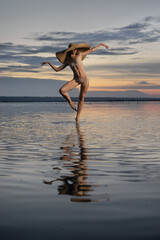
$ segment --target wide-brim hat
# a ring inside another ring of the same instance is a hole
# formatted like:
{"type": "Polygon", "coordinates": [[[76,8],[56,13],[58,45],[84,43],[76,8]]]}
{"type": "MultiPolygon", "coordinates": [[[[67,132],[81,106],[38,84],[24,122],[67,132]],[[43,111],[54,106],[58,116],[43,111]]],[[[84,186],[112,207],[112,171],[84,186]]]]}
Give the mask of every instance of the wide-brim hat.
{"type": "MultiPolygon", "coordinates": [[[[61,63],[65,63],[67,60],[68,53],[73,50],[76,49],[77,49],[79,54],[79,52],[83,52],[88,50],[92,47],[90,45],[83,43],[78,44],[70,43],[68,47],[69,48],[59,52],[56,52],[56,56],[61,63]]],[[[85,56],[82,58],[82,61],[85,57],[85,56]]]]}

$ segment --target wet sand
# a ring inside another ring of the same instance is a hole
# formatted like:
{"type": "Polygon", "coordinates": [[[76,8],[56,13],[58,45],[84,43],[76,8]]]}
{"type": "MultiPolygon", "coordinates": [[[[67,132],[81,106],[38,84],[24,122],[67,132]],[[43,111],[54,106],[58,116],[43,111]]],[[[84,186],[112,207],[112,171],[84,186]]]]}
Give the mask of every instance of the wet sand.
{"type": "Polygon", "coordinates": [[[0,103],[0,110],[0,198],[0,233],[3,240],[10,239],[60,239],[154,239],[160,239],[160,193],[159,189],[160,183],[160,150],[159,146],[160,138],[160,103],[156,102],[125,102],[123,103],[85,103],[79,126],[75,124],[75,114],[66,103],[0,103]]]}

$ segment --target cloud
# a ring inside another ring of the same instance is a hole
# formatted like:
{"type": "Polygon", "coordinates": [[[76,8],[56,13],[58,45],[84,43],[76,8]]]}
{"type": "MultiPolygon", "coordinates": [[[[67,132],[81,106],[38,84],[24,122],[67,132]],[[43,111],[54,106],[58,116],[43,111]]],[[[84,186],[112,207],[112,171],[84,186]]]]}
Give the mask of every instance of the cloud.
{"type": "Polygon", "coordinates": [[[19,65],[17,66],[13,65],[9,65],[11,66],[4,67],[0,67],[0,71],[3,72],[3,71],[12,72],[31,72],[35,73],[39,72],[39,69],[37,65],[28,66],[24,65],[26,66],[19,65]]]}
{"type": "Polygon", "coordinates": [[[151,84],[145,81],[142,81],[138,83],[141,85],[146,85],[151,84]]]}
{"type": "Polygon", "coordinates": [[[115,28],[122,31],[122,30],[126,30],[129,31],[127,30],[131,31],[133,30],[136,31],[136,30],[141,31],[143,28],[143,30],[150,26],[150,24],[144,23],[135,23],[128,25],[124,27],[119,28],[115,28]]]}
{"type": "MultiPolygon", "coordinates": [[[[149,89],[147,90],[151,89],[150,90],[160,89],[160,85],[158,84],[147,85],[135,84],[131,85],[130,83],[130,85],[126,85],[120,86],[116,85],[118,86],[110,86],[105,88],[108,89],[119,89],[134,90],[142,90],[149,89]]],[[[100,90],[104,90],[104,87],[95,87],[95,88],[100,90]]]]}
{"type": "Polygon", "coordinates": [[[58,48],[51,46],[37,46],[21,45],[17,45],[9,42],[7,43],[1,43],[0,46],[0,53],[1,51],[0,58],[0,62],[5,63],[19,63],[19,65],[15,67],[16,66],[9,66],[8,68],[0,67],[0,71],[12,71],[17,72],[21,71],[30,72],[35,72],[35,69],[40,67],[41,62],[45,61],[46,59],[39,54],[44,53],[49,53],[53,52],[53,57],[48,57],[46,60],[51,61],[55,64],[59,63],[58,62],[57,58],[55,56],[55,51],[59,50],[58,48]],[[22,67],[21,65],[23,64],[28,64],[28,66],[26,67],[22,67]]]}
{"type": "Polygon", "coordinates": [[[146,77],[147,76],[150,74],[154,77],[154,73],[155,74],[157,78],[157,75],[160,74],[160,63],[158,62],[143,62],[139,63],[131,63],[125,64],[127,63],[121,64],[111,64],[107,63],[106,65],[96,65],[87,66],[86,69],[91,70],[102,70],[106,69],[111,71],[115,73],[121,73],[125,74],[126,72],[127,76],[129,74],[133,75],[134,74],[142,76],[144,73],[146,77]]]}
{"type": "Polygon", "coordinates": [[[145,17],[142,21],[147,22],[160,22],[160,16],[154,16],[156,17],[150,16],[145,17]]]}
{"type": "MultiPolygon", "coordinates": [[[[13,63],[11,62],[22,64],[29,64],[30,68],[31,69],[32,69],[32,65],[34,65],[34,69],[36,67],[40,68],[39,67],[41,63],[42,62],[46,60],[47,59],[46,58],[38,56],[26,56],[5,54],[4,55],[0,55],[0,61],[4,63],[13,63]]],[[[57,60],[55,57],[51,58],[52,57],[48,57],[47,60],[52,61],[52,63],[54,59],[54,64],[57,64],[58,61],[57,60]]]]}
{"type": "Polygon", "coordinates": [[[117,50],[115,51],[111,49],[112,50],[107,50],[107,51],[103,49],[101,49],[97,50],[97,51],[92,53],[92,55],[132,55],[138,53],[138,51],[127,51],[127,49],[123,51],[119,51],[117,50]]]}
{"type": "Polygon", "coordinates": [[[116,28],[104,30],[101,30],[93,32],[80,32],[82,33],[74,32],[51,32],[41,35],[35,37],[34,39],[38,41],[42,41],[57,42],[62,46],[66,46],[66,43],[73,42],[77,43],[80,42],[87,42],[91,44],[92,45],[96,44],[100,42],[117,41],[136,41],[136,43],[142,43],[145,41],[152,42],[156,42],[160,40],[159,33],[159,28],[154,27],[153,21],[154,22],[158,21],[158,16],[157,18],[149,16],[139,21],[141,22],[136,22],[120,28],[116,28]]]}
{"type": "Polygon", "coordinates": [[[32,54],[47,53],[51,53],[51,52],[55,53],[56,51],[60,51],[61,49],[60,47],[56,47],[52,45],[50,46],[38,46],[22,45],[18,45],[11,43],[1,43],[0,46],[0,52],[3,54],[9,54],[13,56],[27,55],[32,54]]]}

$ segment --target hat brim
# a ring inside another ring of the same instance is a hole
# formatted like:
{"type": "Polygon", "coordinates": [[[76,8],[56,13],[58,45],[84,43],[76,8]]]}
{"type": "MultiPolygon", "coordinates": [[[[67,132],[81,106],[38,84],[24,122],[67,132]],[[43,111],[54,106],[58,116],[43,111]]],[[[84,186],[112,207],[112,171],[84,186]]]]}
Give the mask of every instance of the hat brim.
{"type": "MultiPolygon", "coordinates": [[[[69,52],[75,49],[78,49],[78,53],[80,52],[84,52],[90,49],[92,47],[89,45],[84,43],[80,43],[80,44],[75,45],[77,44],[75,44],[69,48],[59,52],[56,52],[56,56],[60,62],[64,64],[67,60],[67,56],[69,52]]],[[[82,60],[84,60],[85,57],[84,56],[82,60]]]]}

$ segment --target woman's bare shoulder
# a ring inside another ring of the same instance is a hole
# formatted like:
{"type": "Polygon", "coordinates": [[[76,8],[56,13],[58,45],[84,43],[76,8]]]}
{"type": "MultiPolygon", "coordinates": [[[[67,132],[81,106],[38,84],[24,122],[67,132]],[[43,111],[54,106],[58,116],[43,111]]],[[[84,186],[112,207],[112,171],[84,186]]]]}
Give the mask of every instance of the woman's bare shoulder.
{"type": "Polygon", "coordinates": [[[82,60],[82,52],[81,52],[77,54],[77,59],[82,60]]]}

